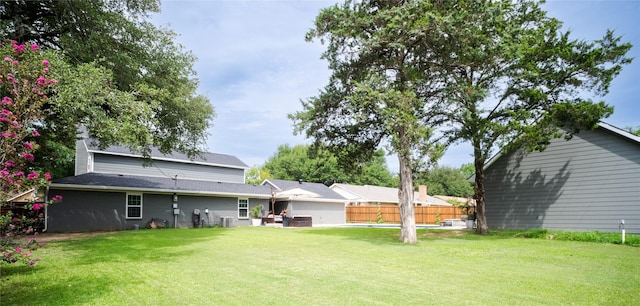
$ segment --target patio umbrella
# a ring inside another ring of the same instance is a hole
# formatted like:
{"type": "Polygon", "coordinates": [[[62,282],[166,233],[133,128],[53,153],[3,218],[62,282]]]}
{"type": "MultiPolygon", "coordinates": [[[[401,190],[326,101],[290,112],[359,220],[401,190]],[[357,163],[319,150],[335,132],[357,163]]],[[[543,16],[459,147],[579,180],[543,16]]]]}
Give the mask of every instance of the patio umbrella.
{"type": "Polygon", "coordinates": [[[302,198],[308,198],[319,197],[320,195],[316,193],[297,187],[295,188],[294,188],[282,191],[276,193],[276,197],[285,197],[289,199],[302,198]]]}

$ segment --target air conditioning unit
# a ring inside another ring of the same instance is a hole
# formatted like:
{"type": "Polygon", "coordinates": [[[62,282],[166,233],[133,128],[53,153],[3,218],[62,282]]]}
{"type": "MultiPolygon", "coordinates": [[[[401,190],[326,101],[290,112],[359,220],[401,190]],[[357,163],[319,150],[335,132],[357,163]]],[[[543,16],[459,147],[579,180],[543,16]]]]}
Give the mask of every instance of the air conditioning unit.
{"type": "Polygon", "coordinates": [[[231,217],[226,216],[224,217],[220,217],[220,226],[225,227],[223,228],[228,228],[233,227],[233,218],[231,217]]]}

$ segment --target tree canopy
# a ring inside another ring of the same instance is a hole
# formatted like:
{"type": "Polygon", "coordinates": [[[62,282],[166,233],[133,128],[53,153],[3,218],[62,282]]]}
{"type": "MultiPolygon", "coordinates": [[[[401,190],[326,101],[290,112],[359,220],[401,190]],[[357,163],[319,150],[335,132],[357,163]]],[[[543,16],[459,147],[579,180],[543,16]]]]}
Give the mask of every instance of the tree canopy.
{"type": "Polygon", "coordinates": [[[102,145],[121,144],[146,153],[152,145],[166,153],[175,150],[194,155],[199,151],[206,137],[206,131],[214,114],[213,108],[206,97],[196,93],[198,82],[192,67],[195,60],[193,55],[174,42],[175,34],[171,30],[157,27],[148,21],[149,13],[159,12],[159,2],[155,0],[131,1],[115,0],[61,1],[35,1],[16,0],[0,2],[0,36],[22,42],[34,42],[42,47],[58,51],[57,60],[51,62],[60,68],[55,70],[60,83],[59,89],[44,108],[52,114],[41,130],[43,136],[42,157],[52,159],[41,163],[57,163],[56,168],[73,166],[72,154],[78,125],[84,125],[91,136],[99,139],[102,145]]]}
{"type": "Polygon", "coordinates": [[[468,177],[464,175],[462,169],[457,168],[436,166],[425,171],[416,172],[416,185],[426,185],[428,188],[428,193],[431,195],[441,195],[463,197],[468,197],[473,194],[473,186],[467,179],[468,177]]]}
{"type": "Polygon", "coordinates": [[[347,168],[340,165],[336,156],[329,151],[324,149],[314,150],[307,145],[297,145],[292,147],[286,144],[279,146],[277,153],[270,157],[264,164],[263,169],[268,173],[271,178],[289,180],[301,180],[309,182],[323,183],[328,186],[334,183],[346,183],[360,185],[368,184],[382,186],[391,186],[395,184],[395,180],[387,168],[383,150],[376,151],[370,160],[365,162],[358,168],[351,167],[347,168]]]}
{"type": "Polygon", "coordinates": [[[391,1],[349,1],[322,10],[316,19],[315,27],[307,33],[307,39],[318,38],[328,46],[323,55],[333,72],[328,85],[315,97],[303,102],[303,111],[291,115],[297,130],[328,146],[342,160],[356,160],[386,141],[387,148],[398,154],[400,170],[401,241],[415,242],[415,225],[412,221],[413,210],[410,204],[412,172],[424,161],[425,153],[436,159],[441,148],[433,144],[434,135],[448,144],[463,141],[471,142],[474,153],[475,182],[474,190],[477,206],[478,233],[486,233],[487,227],[484,212],[484,165],[495,150],[523,147],[529,150],[543,150],[550,139],[564,135],[567,139],[582,129],[593,128],[599,120],[612,112],[612,108],[602,101],[593,101],[592,97],[606,94],[612,80],[631,59],[624,56],[631,47],[609,30],[601,39],[592,42],[571,38],[570,32],[561,30],[562,22],[548,16],[536,1],[423,1],[419,0],[391,1]]]}

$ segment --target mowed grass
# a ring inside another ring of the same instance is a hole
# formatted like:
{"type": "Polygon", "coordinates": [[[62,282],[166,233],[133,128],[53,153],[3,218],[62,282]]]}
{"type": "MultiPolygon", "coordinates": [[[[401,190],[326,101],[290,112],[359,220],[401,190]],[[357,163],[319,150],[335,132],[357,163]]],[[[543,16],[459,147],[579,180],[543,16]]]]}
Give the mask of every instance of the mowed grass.
{"type": "Polygon", "coordinates": [[[640,301],[640,248],[613,244],[517,238],[500,235],[479,236],[463,232],[418,230],[420,241],[415,245],[406,245],[398,242],[399,229],[357,228],[287,228],[239,227],[229,228],[148,230],[120,232],[93,237],[51,242],[37,253],[44,259],[33,267],[14,265],[2,267],[0,304],[5,305],[425,305],[429,304],[516,305],[548,304],[601,305],[633,305],[640,301]]]}

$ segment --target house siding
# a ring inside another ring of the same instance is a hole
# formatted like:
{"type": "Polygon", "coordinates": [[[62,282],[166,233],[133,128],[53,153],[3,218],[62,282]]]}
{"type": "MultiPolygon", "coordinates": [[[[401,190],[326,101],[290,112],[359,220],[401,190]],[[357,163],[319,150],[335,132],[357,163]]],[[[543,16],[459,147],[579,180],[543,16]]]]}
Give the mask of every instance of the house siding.
{"type": "Polygon", "coordinates": [[[620,220],[625,219],[627,232],[640,234],[640,147],[638,143],[606,130],[599,128],[593,131],[583,131],[568,141],[561,139],[554,139],[545,151],[525,154],[521,151],[515,151],[498,158],[485,172],[486,207],[487,221],[490,228],[514,228],[523,229],[540,228],[576,231],[593,231],[614,232],[619,231],[620,220]]]}
{"type": "Polygon", "coordinates": [[[244,183],[244,169],[229,168],[213,166],[206,166],[197,164],[181,163],[158,160],[154,160],[151,165],[145,166],[140,158],[124,156],[111,155],[94,153],[94,167],[93,171],[99,173],[124,174],[143,176],[167,177],[174,177],[177,175],[178,179],[183,179],[200,180],[221,182],[244,183]]]}
{"type": "MultiPolygon", "coordinates": [[[[47,232],[77,232],[123,230],[133,229],[136,224],[142,228],[151,218],[161,218],[169,221],[170,227],[174,227],[177,218],[177,228],[190,228],[194,226],[192,218],[194,209],[199,209],[204,220],[203,226],[213,226],[220,225],[220,217],[232,217],[234,226],[250,225],[250,219],[238,219],[237,202],[237,197],[192,196],[186,195],[178,195],[178,201],[179,215],[174,219],[172,204],[172,194],[163,194],[140,192],[143,196],[142,219],[126,219],[126,192],[92,191],[62,190],[52,189],[49,194],[63,196],[63,201],[47,208],[48,222],[47,232]],[[209,215],[204,214],[204,208],[209,208],[209,215]]],[[[250,208],[256,205],[267,205],[269,200],[249,198],[250,208]]]]}
{"type": "Polygon", "coordinates": [[[89,172],[88,170],[89,158],[89,154],[87,148],[84,143],[85,142],[80,141],[76,141],[75,167],[75,174],[73,175],[78,175],[83,174],[89,172]]]}
{"type": "Polygon", "coordinates": [[[346,211],[345,213],[344,203],[321,203],[301,201],[298,200],[290,202],[287,209],[290,216],[311,216],[313,225],[325,225],[346,224],[346,211]]]}

